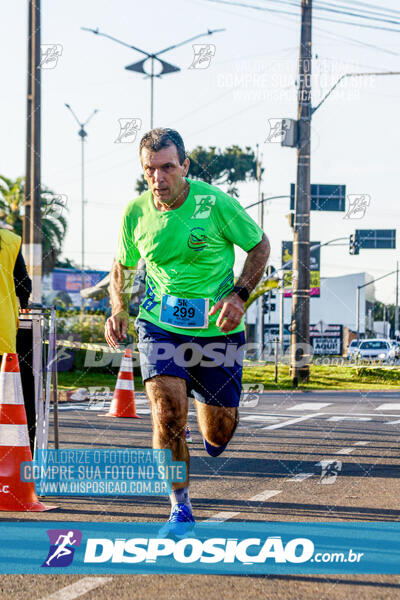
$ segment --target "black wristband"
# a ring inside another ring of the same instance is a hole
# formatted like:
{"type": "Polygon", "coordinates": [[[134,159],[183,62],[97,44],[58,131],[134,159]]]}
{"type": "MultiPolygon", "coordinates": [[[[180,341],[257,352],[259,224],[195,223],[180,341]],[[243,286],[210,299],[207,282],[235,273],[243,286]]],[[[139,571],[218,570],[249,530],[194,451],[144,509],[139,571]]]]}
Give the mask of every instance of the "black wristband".
{"type": "Polygon", "coordinates": [[[234,287],[232,291],[238,295],[244,302],[247,302],[250,296],[249,292],[246,287],[238,286],[234,286],[234,287]]]}

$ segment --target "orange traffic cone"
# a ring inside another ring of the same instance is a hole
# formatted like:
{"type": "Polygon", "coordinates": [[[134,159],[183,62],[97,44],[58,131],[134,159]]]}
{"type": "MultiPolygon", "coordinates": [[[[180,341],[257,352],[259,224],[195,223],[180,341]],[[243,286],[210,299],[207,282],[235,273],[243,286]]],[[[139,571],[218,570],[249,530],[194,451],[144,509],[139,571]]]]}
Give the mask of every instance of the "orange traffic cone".
{"type": "Polygon", "coordinates": [[[46,506],[39,501],[35,491],[34,482],[21,482],[20,466],[23,461],[32,461],[25,409],[17,354],[3,354],[0,375],[0,511],[32,511],[39,512],[57,508],[53,506],[46,506]]]}
{"type": "Polygon", "coordinates": [[[140,418],[136,413],[134,383],[132,357],[131,350],[127,348],[123,357],[118,375],[117,383],[111,403],[109,411],[105,416],[115,417],[140,418]]]}

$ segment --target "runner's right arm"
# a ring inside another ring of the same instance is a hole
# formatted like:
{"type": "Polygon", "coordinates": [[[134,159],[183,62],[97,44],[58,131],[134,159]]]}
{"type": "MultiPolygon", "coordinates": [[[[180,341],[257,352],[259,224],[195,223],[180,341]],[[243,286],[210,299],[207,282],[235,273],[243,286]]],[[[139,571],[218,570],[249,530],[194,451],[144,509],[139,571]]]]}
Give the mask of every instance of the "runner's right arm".
{"type": "Polygon", "coordinates": [[[117,350],[119,342],[126,338],[129,322],[129,307],[133,283],[136,272],[136,267],[127,267],[115,260],[111,271],[110,284],[110,295],[112,311],[112,315],[107,319],[105,327],[105,337],[108,344],[117,350]]]}

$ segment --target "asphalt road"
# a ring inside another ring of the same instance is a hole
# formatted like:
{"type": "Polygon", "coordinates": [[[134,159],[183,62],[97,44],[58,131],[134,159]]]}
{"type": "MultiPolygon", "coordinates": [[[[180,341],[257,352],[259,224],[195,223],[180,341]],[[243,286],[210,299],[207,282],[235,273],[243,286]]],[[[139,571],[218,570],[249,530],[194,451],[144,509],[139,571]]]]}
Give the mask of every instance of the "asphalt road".
{"type": "MultiPolygon", "coordinates": [[[[398,521],[400,517],[400,392],[288,392],[253,395],[241,409],[241,422],[228,450],[219,458],[211,458],[205,453],[196,423],[194,407],[190,405],[189,422],[192,430],[191,459],[191,498],[197,520],[264,521],[398,521]]],[[[80,598],[120,598],[124,600],[211,599],[215,598],[301,600],[348,599],[350,594],[356,594],[364,599],[382,600],[400,598],[400,576],[369,575],[333,576],[275,576],[255,577],[250,575],[245,577],[181,575],[125,575],[89,578],[81,575],[0,576],[0,598],[24,600],[80,598]]],[[[150,447],[151,427],[148,405],[143,394],[136,394],[137,408],[142,420],[105,418],[106,410],[83,403],[65,404],[60,407],[60,446],[64,448],[87,447],[110,448],[150,447]]],[[[2,513],[2,518],[7,520],[116,521],[164,521],[170,512],[168,500],[160,497],[110,498],[63,498],[50,499],[59,506],[58,510],[44,513],[2,513]]]]}

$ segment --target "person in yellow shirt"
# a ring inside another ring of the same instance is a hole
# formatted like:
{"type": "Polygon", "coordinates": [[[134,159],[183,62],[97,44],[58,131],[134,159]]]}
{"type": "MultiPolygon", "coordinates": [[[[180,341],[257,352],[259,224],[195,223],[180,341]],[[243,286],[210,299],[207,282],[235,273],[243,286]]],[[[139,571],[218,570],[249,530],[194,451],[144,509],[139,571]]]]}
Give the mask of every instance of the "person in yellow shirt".
{"type": "Polygon", "coordinates": [[[18,296],[20,308],[26,308],[32,288],[32,284],[27,272],[24,260],[21,251],[21,237],[13,232],[0,226],[0,356],[5,353],[16,353],[16,339],[18,324],[18,296]]]}

